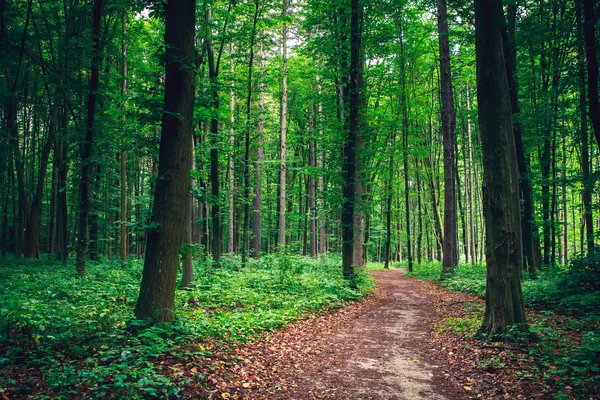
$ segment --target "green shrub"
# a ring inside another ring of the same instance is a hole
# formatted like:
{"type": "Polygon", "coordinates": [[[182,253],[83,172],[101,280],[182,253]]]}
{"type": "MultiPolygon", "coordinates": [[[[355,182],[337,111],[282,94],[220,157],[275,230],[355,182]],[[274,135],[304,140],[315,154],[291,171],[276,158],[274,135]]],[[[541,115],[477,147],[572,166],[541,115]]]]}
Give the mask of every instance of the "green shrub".
{"type": "MultiPolygon", "coordinates": [[[[247,267],[242,270],[239,257],[223,256],[221,268],[214,269],[211,259],[194,264],[196,281],[189,289],[176,291],[176,319],[173,323],[149,325],[144,321],[135,320],[132,312],[137,299],[143,264],[138,260],[131,260],[123,266],[120,262],[109,260],[89,263],[87,276],[82,279],[77,276],[73,265],[58,263],[48,259],[38,261],[6,259],[0,260],[0,279],[4,286],[0,294],[0,389],[14,387],[11,371],[29,368],[41,371],[55,398],[71,397],[84,389],[101,398],[105,393],[122,398],[167,397],[175,395],[180,389],[170,375],[164,375],[156,362],[160,356],[184,358],[190,354],[185,345],[211,338],[222,341],[227,345],[248,341],[265,332],[283,327],[295,319],[360,298],[375,286],[367,271],[357,270],[356,282],[359,289],[350,289],[343,277],[340,257],[323,257],[315,260],[291,255],[267,255],[258,260],[249,260],[247,267]]],[[[33,385],[13,389],[17,396],[27,396],[33,389],[33,385]]],[[[199,349],[193,354],[203,356],[199,349]]]]}

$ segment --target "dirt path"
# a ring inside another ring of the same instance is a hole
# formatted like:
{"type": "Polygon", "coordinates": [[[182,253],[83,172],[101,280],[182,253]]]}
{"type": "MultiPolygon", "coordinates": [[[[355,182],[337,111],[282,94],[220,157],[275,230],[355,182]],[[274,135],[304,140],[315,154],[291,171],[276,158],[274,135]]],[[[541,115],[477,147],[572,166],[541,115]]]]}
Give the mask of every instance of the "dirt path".
{"type": "Polygon", "coordinates": [[[258,399],[336,399],[410,400],[427,399],[463,399],[469,397],[447,371],[447,360],[439,358],[431,343],[436,297],[432,292],[432,284],[404,277],[401,269],[374,272],[377,284],[376,295],[366,300],[331,312],[323,316],[299,322],[262,340],[236,350],[233,364],[229,358],[207,380],[216,389],[204,394],[205,398],[258,399]],[[217,376],[229,376],[222,382],[217,376]]]}
{"type": "Polygon", "coordinates": [[[302,398],[311,398],[392,399],[448,399],[461,398],[458,385],[443,374],[443,364],[436,363],[430,349],[431,321],[434,316],[433,300],[427,293],[421,283],[404,277],[401,270],[374,272],[378,288],[377,301],[363,313],[337,331],[326,344],[334,353],[320,363],[307,363],[308,369],[296,371],[297,394],[302,398]]]}

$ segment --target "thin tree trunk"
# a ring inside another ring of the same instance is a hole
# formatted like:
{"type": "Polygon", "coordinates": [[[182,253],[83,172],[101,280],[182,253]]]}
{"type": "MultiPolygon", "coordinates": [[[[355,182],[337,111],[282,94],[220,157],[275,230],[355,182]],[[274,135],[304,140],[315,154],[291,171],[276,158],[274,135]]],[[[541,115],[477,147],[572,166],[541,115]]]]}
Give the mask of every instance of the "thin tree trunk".
{"type": "MultiPolygon", "coordinates": [[[[228,253],[234,253],[234,244],[235,240],[234,229],[234,210],[235,206],[234,199],[234,189],[235,185],[234,166],[235,133],[235,99],[234,82],[233,80],[230,89],[230,132],[229,141],[230,147],[229,151],[228,170],[227,169],[228,180],[228,253]]],[[[232,59],[231,64],[231,71],[233,77],[234,75],[234,64],[232,59]]],[[[233,53],[233,47],[231,44],[230,48],[230,52],[233,53]]]]}
{"type": "MultiPolygon", "coordinates": [[[[286,214],[286,152],[287,130],[287,26],[284,22],[281,29],[282,37],[282,95],[281,100],[280,123],[280,169],[279,192],[279,234],[278,243],[280,251],[284,251],[286,234],[285,230],[286,214]]],[[[283,0],[282,16],[286,19],[288,5],[287,0],[283,0]]]]}
{"type": "Polygon", "coordinates": [[[395,132],[393,129],[390,134],[391,136],[388,145],[390,152],[388,170],[388,175],[386,199],[386,241],[385,243],[384,268],[389,269],[391,245],[391,240],[392,232],[391,228],[392,214],[393,192],[394,164],[394,145],[396,138],[395,132]]]}
{"type": "Polygon", "coordinates": [[[314,132],[315,127],[314,116],[314,108],[312,104],[310,104],[309,131],[310,138],[309,145],[309,166],[308,189],[308,207],[310,215],[309,216],[310,255],[312,258],[316,258],[317,252],[317,234],[316,229],[317,219],[316,196],[316,180],[314,176],[314,172],[316,169],[316,162],[314,132]]]}
{"type": "Polygon", "coordinates": [[[255,0],[255,9],[250,47],[250,53],[248,65],[247,100],[246,101],[246,114],[247,118],[246,122],[245,139],[244,174],[244,210],[243,233],[242,267],[245,267],[248,256],[249,248],[249,235],[250,213],[250,142],[251,120],[252,91],[253,85],[254,48],[256,35],[256,27],[259,14],[259,0],[255,0]]]}
{"type": "Polygon", "coordinates": [[[264,72],[265,65],[263,52],[261,47],[260,60],[261,76],[259,86],[259,110],[258,133],[258,142],[256,158],[254,192],[253,207],[253,252],[252,256],[257,259],[260,255],[262,250],[262,205],[263,201],[262,194],[262,177],[264,153],[264,135],[265,104],[264,81],[262,76],[264,72]]]}
{"type": "MultiPolygon", "coordinates": [[[[120,246],[120,257],[123,264],[127,258],[127,219],[126,221],[127,211],[126,192],[127,190],[126,151],[124,143],[121,143],[120,158],[120,181],[120,212],[119,216],[120,246]]],[[[125,129],[125,114],[126,108],[125,101],[125,97],[127,93],[127,53],[126,30],[126,11],[123,11],[121,26],[122,30],[122,51],[121,80],[122,110],[123,114],[121,118],[123,129],[125,129]]]]}

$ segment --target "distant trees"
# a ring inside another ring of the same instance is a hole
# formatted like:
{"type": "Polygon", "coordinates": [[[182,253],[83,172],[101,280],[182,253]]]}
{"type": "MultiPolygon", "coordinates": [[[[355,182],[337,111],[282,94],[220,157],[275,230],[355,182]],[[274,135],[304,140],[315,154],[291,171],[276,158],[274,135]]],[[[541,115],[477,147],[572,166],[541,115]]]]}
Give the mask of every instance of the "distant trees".
{"type": "MultiPolygon", "coordinates": [[[[222,0],[204,4],[195,19],[193,70],[194,103],[189,154],[193,160],[188,197],[178,234],[183,287],[192,283],[194,268],[200,259],[219,266],[225,248],[229,257],[256,257],[284,249],[289,253],[312,255],[343,252],[352,227],[352,258],[345,261],[346,271],[372,260],[414,268],[429,260],[442,261],[447,274],[458,263],[485,263],[484,244],[490,233],[484,220],[482,131],[473,122],[482,109],[475,95],[473,12],[439,0],[437,16],[431,13],[431,4],[407,0],[324,2],[316,0],[259,2],[258,15],[255,2],[222,0]]],[[[95,20],[98,2],[22,1],[0,1],[0,120],[0,253],[36,258],[48,252],[65,261],[74,252],[81,272],[86,259],[118,258],[123,262],[146,255],[155,224],[156,192],[165,183],[159,174],[160,123],[164,109],[165,60],[163,38],[166,9],[161,2],[103,2],[103,16],[95,20]]],[[[595,4],[557,0],[508,3],[501,31],[518,170],[523,257],[522,278],[533,277],[548,264],[566,264],[576,253],[593,251],[598,223],[593,196],[596,190],[597,146],[591,145],[594,99],[595,4]]]]}

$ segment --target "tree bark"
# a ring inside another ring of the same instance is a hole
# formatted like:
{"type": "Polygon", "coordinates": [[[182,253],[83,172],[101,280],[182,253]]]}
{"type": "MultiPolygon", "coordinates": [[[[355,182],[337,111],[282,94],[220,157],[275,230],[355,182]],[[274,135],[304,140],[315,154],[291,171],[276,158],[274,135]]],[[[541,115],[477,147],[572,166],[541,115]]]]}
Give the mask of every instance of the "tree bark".
{"type": "Polygon", "coordinates": [[[194,46],[195,30],[195,0],[169,0],[166,5],[167,11],[165,36],[166,50],[166,71],[164,105],[157,181],[155,191],[152,218],[152,225],[156,227],[149,232],[143,273],[140,291],[134,315],[139,319],[154,317],[160,321],[171,321],[174,317],[174,299],[177,270],[179,265],[178,250],[181,237],[181,228],[189,203],[190,169],[192,165],[192,131],[195,85],[195,72],[189,65],[194,64],[195,52],[194,46]]]}
{"type": "Polygon", "coordinates": [[[453,96],[448,32],[446,0],[437,0],[440,62],[441,110],[444,163],[444,223],[442,269],[441,278],[453,276],[457,261],[457,217],[455,183],[454,140],[456,119],[453,96]]]}
{"type": "Polygon", "coordinates": [[[344,200],[342,212],[342,252],[343,272],[345,279],[350,280],[351,285],[355,285],[354,278],[354,227],[355,209],[356,205],[355,178],[357,155],[357,143],[362,121],[362,108],[363,84],[361,54],[362,28],[362,6],[359,0],[350,0],[351,9],[350,76],[348,84],[349,104],[349,111],[346,122],[348,129],[348,135],[343,147],[343,176],[344,180],[343,191],[344,200]]]}
{"type": "Polygon", "coordinates": [[[529,165],[526,157],[522,140],[522,126],[519,115],[520,111],[518,99],[518,80],[516,58],[515,29],[517,5],[511,3],[507,8],[507,22],[506,29],[503,28],[503,35],[506,70],[513,121],[513,130],[516,148],[516,152],[519,174],[520,197],[522,203],[521,220],[521,224],[524,252],[524,264],[531,276],[535,276],[540,266],[541,254],[534,254],[537,247],[534,246],[534,239],[538,234],[537,225],[534,219],[534,203],[529,175],[529,165]]]}
{"type": "Polygon", "coordinates": [[[264,81],[262,76],[265,67],[264,60],[264,55],[261,48],[260,59],[261,77],[259,85],[259,108],[258,135],[258,144],[256,152],[255,180],[254,187],[253,212],[253,251],[252,256],[257,259],[260,255],[262,250],[262,205],[263,201],[262,194],[262,177],[264,153],[264,135],[265,104],[264,81]]]}
{"type": "Polygon", "coordinates": [[[250,213],[250,149],[251,113],[252,100],[253,82],[254,52],[254,48],[256,36],[256,29],[259,13],[259,0],[255,0],[255,10],[252,29],[250,47],[250,52],[248,64],[247,98],[246,101],[246,118],[244,165],[244,210],[242,252],[242,267],[246,266],[249,250],[249,235],[250,213]]]}
{"type": "Polygon", "coordinates": [[[102,0],[94,0],[93,5],[92,39],[93,47],[93,54],[89,84],[89,89],[87,109],[86,131],[84,140],[82,146],[81,160],[82,166],[81,174],[80,197],[79,230],[78,234],[76,266],[77,271],[80,276],[85,275],[86,269],[86,262],[88,246],[88,227],[90,196],[90,189],[91,173],[94,169],[91,164],[92,148],[93,137],[95,125],[95,117],[97,94],[99,86],[99,70],[102,60],[100,33],[100,28],[102,12],[102,0]]]}
{"type": "Polygon", "coordinates": [[[586,108],[586,96],[585,92],[586,88],[585,59],[583,31],[582,10],[581,4],[577,3],[576,8],[579,37],[577,41],[579,76],[579,87],[580,129],[581,151],[581,166],[583,182],[582,202],[584,210],[582,223],[585,227],[585,241],[587,252],[590,253],[594,251],[594,233],[592,203],[592,188],[589,180],[590,176],[588,125],[586,108]]]}
{"type": "MultiPolygon", "coordinates": [[[[123,142],[122,141],[120,152],[120,199],[119,230],[120,234],[120,256],[122,263],[126,262],[127,256],[127,222],[126,218],[127,214],[126,191],[127,191],[126,150],[123,142]]],[[[127,53],[126,30],[126,12],[123,12],[121,25],[122,29],[122,51],[121,80],[122,110],[123,114],[121,120],[124,131],[125,129],[125,110],[126,112],[125,98],[127,91],[127,53]]]]}
{"type": "MultiPolygon", "coordinates": [[[[281,29],[282,35],[282,90],[280,120],[280,160],[279,195],[279,231],[278,244],[282,252],[285,247],[286,233],[285,229],[286,223],[286,154],[287,150],[286,146],[287,136],[287,25],[284,23],[281,29]]],[[[288,0],[283,0],[282,16],[285,18],[287,16],[288,0]]]]}
{"type": "Polygon", "coordinates": [[[511,326],[515,326],[524,332],[528,332],[519,277],[523,261],[522,252],[517,164],[510,103],[501,34],[501,28],[504,23],[503,8],[500,0],[475,0],[477,90],[479,109],[479,123],[481,135],[484,172],[484,210],[486,233],[486,257],[487,267],[486,308],[483,323],[479,333],[495,340],[505,340],[504,334],[508,333],[511,326]]]}
{"type": "Polygon", "coordinates": [[[600,106],[598,94],[598,65],[596,45],[595,44],[596,40],[595,21],[596,19],[594,5],[594,0],[583,0],[584,18],[584,38],[586,51],[588,86],[589,111],[593,129],[597,144],[600,150],[600,106]]]}

